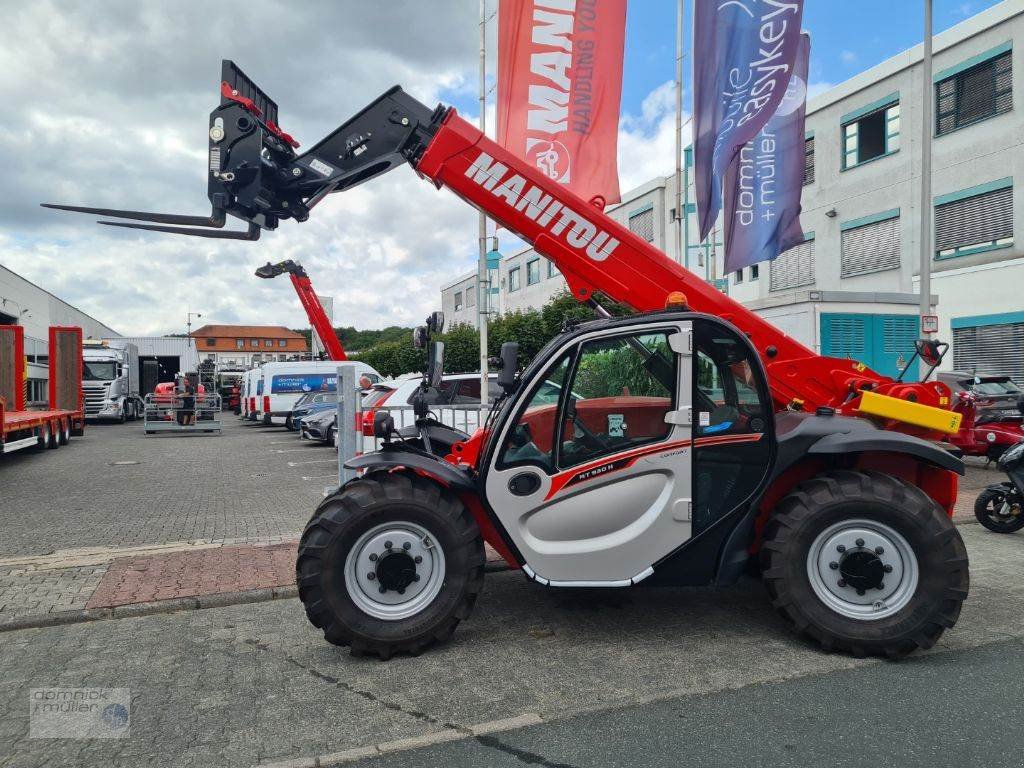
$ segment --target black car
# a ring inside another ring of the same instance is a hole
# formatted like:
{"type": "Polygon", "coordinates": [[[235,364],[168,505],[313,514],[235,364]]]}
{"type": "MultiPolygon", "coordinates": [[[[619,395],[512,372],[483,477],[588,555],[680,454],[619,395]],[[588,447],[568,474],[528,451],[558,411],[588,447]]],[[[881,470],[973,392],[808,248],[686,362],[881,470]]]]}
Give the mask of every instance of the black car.
{"type": "Polygon", "coordinates": [[[1024,406],[1024,391],[1009,376],[957,371],[947,372],[940,371],[937,375],[938,380],[949,386],[955,396],[958,392],[969,392],[975,395],[978,409],[978,423],[1021,417],[1024,406]]]}
{"type": "Polygon", "coordinates": [[[286,417],[285,424],[286,428],[293,431],[298,429],[298,423],[306,416],[312,413],[333,409],[337,407],[337,398],[336,393],[326,392],[311,392],[303,395],[297,400],[292,409],[286,417]]]}

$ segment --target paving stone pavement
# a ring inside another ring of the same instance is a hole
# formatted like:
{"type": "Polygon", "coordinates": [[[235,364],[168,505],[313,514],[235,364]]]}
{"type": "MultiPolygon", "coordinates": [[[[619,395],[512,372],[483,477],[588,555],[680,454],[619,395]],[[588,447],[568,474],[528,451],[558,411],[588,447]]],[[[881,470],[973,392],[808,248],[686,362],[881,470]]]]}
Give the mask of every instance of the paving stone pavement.
{"type": "Polygon", "coordinates": [[[0,558],[46,554],[57,550],[87,547],[122,547],[195,540],[297,538],[331,478],[308,481],[303,476],[330,475],[336,454],[329,448],[302,442],[281,427],[268,428],[239,421],[233,414],[224,413],[222,435],[143,435],[142,423],[88,425],[84,438],[73,438],[69,446],[39,454],[19,452],[0,458],[0,558]],[[288,467],[288,461],[324,461],[307,467],[288,467]],[[118,461],[134,461],[138,464],[114,465],[118,461]]]}
{"type": "Polygon", "coordinates": [[[74,567],[49,570],[32,570],[21,568],[0,569],[0,627],[8,620],[30,616],[45,616],[58,612],[84,609],[107,569],[107,565],[74,567]]]}
{"type": "MultiPolygon", "coordinates": [[[[770,607],[761,584],[749,579],[723,589],[549,590],[510,572],[489,574],[475,613],[459,627],[453,640],[416,658],[397,658],[388,663],[356,658],[326,643],[294,599],[126,619],[0,633],[0,766],[249,766],[299,758],[310,767],[315,757],[366,746],[370,755],[398,740],[422,737],[471,738],[473,726],[532,713],[533,720],[551,721],[590,711],[875,665],[885,673],[883,702],[895,707],[956,706],[911,700],[901,686],[903,665],[943,666],[935,656],[1024,636],[1024,584],[1016,576],[1024,566],[1024,535],[998,536],[973,525],[961,528],[972,559],[972,589],[956,628],[946,633],[933,651],[896,663],[825,654],[793,636],[770,607]],[[130,738],[120,740],[31,739],[28,734],[29,690],[41,686],[129,687],[132,697],[130,738]]],[[[751,720],[722,727],[748,727],[762,716],[751,712],[751,720]]],[[[400,753],[381,765],[401,764],[400,753]]]]}

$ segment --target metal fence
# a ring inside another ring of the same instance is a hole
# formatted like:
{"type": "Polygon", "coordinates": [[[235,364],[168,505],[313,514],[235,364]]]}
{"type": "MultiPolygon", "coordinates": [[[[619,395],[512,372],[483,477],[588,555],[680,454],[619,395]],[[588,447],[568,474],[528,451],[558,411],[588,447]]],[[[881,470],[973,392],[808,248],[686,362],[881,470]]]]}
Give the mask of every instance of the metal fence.
{"type": "Polygon", "coordinates": [[[148,435],[160,432],[192,432],[219,433],[221,429],[220,415],[222,404],[220,395],[215,393],[196,396],[194,408],[185,408],[184,400],[176,395],[158,394],[151,393],[145,396],[144,431],[148,435]],[[191,414],[195,414],[195,423],[184,423],[191,414]]]}

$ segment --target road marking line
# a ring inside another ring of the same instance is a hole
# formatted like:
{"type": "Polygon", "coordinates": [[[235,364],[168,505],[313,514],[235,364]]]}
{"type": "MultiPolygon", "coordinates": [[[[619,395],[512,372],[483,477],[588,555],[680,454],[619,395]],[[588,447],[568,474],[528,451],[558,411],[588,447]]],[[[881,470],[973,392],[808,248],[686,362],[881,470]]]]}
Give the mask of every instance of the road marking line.
{"type": "Polygon", "coordinates": [[[307,447],[295,449],[277,449],[270,452],[280,454],[291,452],[302,452],[307,451],[317,446],[307,446],[307,447]]]}
{"type": "Polygon", "coordinates": [[[332,463],[336,463],[336,459],[326,459],[324,460],[316,460],[295,462],[291,461],[287,462],[288,467],[294,467],[302,465],[317,464],[332,463]]]}
{"type": "Polygon", "coordinates": [[[337,478],[337,474],[327,474],[329,475],[311,476],[302,476],[302,480],[306,481],[310,481],[323,479],[330,478],[337,478]]]}

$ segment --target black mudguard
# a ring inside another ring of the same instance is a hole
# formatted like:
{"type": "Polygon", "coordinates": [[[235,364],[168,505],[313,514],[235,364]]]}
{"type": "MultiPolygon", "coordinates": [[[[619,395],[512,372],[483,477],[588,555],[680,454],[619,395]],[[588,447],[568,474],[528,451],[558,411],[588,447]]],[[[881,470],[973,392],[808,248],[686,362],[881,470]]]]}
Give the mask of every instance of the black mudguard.
{"type": "Polygon", "coordinates": [[[960,475],[965,475],[965,465],[961,459],[933,443],[905,434],[875,429],[870,431],[831,434],[818,440],[809,449],[808,454],[830,454],[884,452],[908,454],[939,468],[955,472],[960,475]]]}
{"type": "Polygon", "coordinates": [[[468,473],[439,458],[421,451],[392,443],[384,446],[381,451],[355,457],[344,464],[346,468],[354,470],[388,470],[397,467],[404,467],[421,471],[434,477],[457,492],[476,491],[475,483],[468,473]]]}

